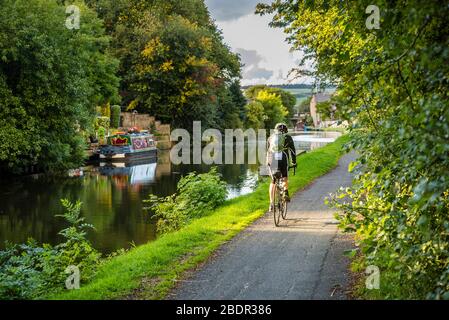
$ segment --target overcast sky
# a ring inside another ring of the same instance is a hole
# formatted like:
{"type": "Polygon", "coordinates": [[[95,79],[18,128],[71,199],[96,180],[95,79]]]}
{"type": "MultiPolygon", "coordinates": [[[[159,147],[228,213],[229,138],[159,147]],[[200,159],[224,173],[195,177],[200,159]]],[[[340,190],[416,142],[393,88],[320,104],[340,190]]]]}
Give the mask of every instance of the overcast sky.
{"type": "MultiPolygon", "coordinates": [[[[240,54],[244,64],[242,85],[265,84],[279,84],[288,83],[290,79],[287,78],[289,71],[293,68],[298,66],[297,61],[302,57],[299,52],[290,52],[290,47],[285,41],[286,36],[281,29],[274,29],[269,27],[268,24],[271,20],[270,16],[261,16],[253,14],[257,3],[262,2],[269,3],[272,1],[266,0],[205,0],[208,7],[219,28],[223,31],[224,40],[231,47],[233,51],[240,54]]],[[[291,83],[309,83],[310,79],[299,79],[291,83]]]]}

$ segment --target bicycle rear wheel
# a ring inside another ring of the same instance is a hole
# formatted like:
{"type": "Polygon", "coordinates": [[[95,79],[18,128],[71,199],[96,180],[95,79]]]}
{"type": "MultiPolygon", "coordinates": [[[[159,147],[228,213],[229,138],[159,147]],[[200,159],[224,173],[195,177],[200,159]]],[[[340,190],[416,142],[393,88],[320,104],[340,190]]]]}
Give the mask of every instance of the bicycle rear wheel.
{"type": "Polygon", "coordinates": [[[281,215],[283,220],[285,220],[287,216],[287,201],[286,203],[285,199],[282,199],[280,206],[281,208],[281,215]]]}
{"type": "Polygon", "coordinates": [[[276,227],[279,227],[281,215],[281,209],[280,203],[281,198],[280,195],[279,190],[277,187],[276,190],[274,198],[274,206],[273,210],[274,222],[276,227]]]}

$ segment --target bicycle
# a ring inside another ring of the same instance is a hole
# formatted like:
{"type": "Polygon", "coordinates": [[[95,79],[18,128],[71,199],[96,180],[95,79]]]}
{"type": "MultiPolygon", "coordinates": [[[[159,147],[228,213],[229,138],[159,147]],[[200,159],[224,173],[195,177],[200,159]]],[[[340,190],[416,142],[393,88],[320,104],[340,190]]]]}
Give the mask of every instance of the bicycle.
{"type": "MultiPolygon", "coordinates": [[[[284,221],[287,215],[287,205],[285,188],[283,180],[280,172],[276,172],[273,176],[275,181],[275,186],[274,205],[273,212],[275,227],[279,227],[281,216],[284,221]]],[[[296,165],[288,168],[290,169],[294,168],[294,175],[296,175],[296,165]]]]}

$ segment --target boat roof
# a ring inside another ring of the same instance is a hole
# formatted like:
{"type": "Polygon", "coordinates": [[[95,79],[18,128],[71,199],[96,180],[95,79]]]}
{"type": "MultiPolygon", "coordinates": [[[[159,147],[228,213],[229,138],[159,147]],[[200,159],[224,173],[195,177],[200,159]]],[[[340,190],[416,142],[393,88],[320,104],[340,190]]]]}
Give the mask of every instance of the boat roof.
{"type": "Polygon", "coordinates": [[[132,133],[118,132],[115,134],[109,136],[107,137],[122,136],[139,137],[153,137],[153,134],[151,134],[147,131],[142,131],[138,133],[132,133]]]}

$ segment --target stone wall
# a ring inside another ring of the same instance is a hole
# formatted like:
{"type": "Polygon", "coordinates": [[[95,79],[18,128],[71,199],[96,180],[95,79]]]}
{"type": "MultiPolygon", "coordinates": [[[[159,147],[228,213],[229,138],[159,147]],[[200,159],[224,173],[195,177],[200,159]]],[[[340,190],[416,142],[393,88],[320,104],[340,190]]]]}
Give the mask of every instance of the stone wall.
{"type": "Polygon", "coordinates": [[[150,116],[147,114],[135,114],[128,112],[122,112],[121,115],[121,126],[125,128],[132,127],[137,127],[145,130],[149,128],[152,124],[156,122],[154,117],[150,116]]]}

